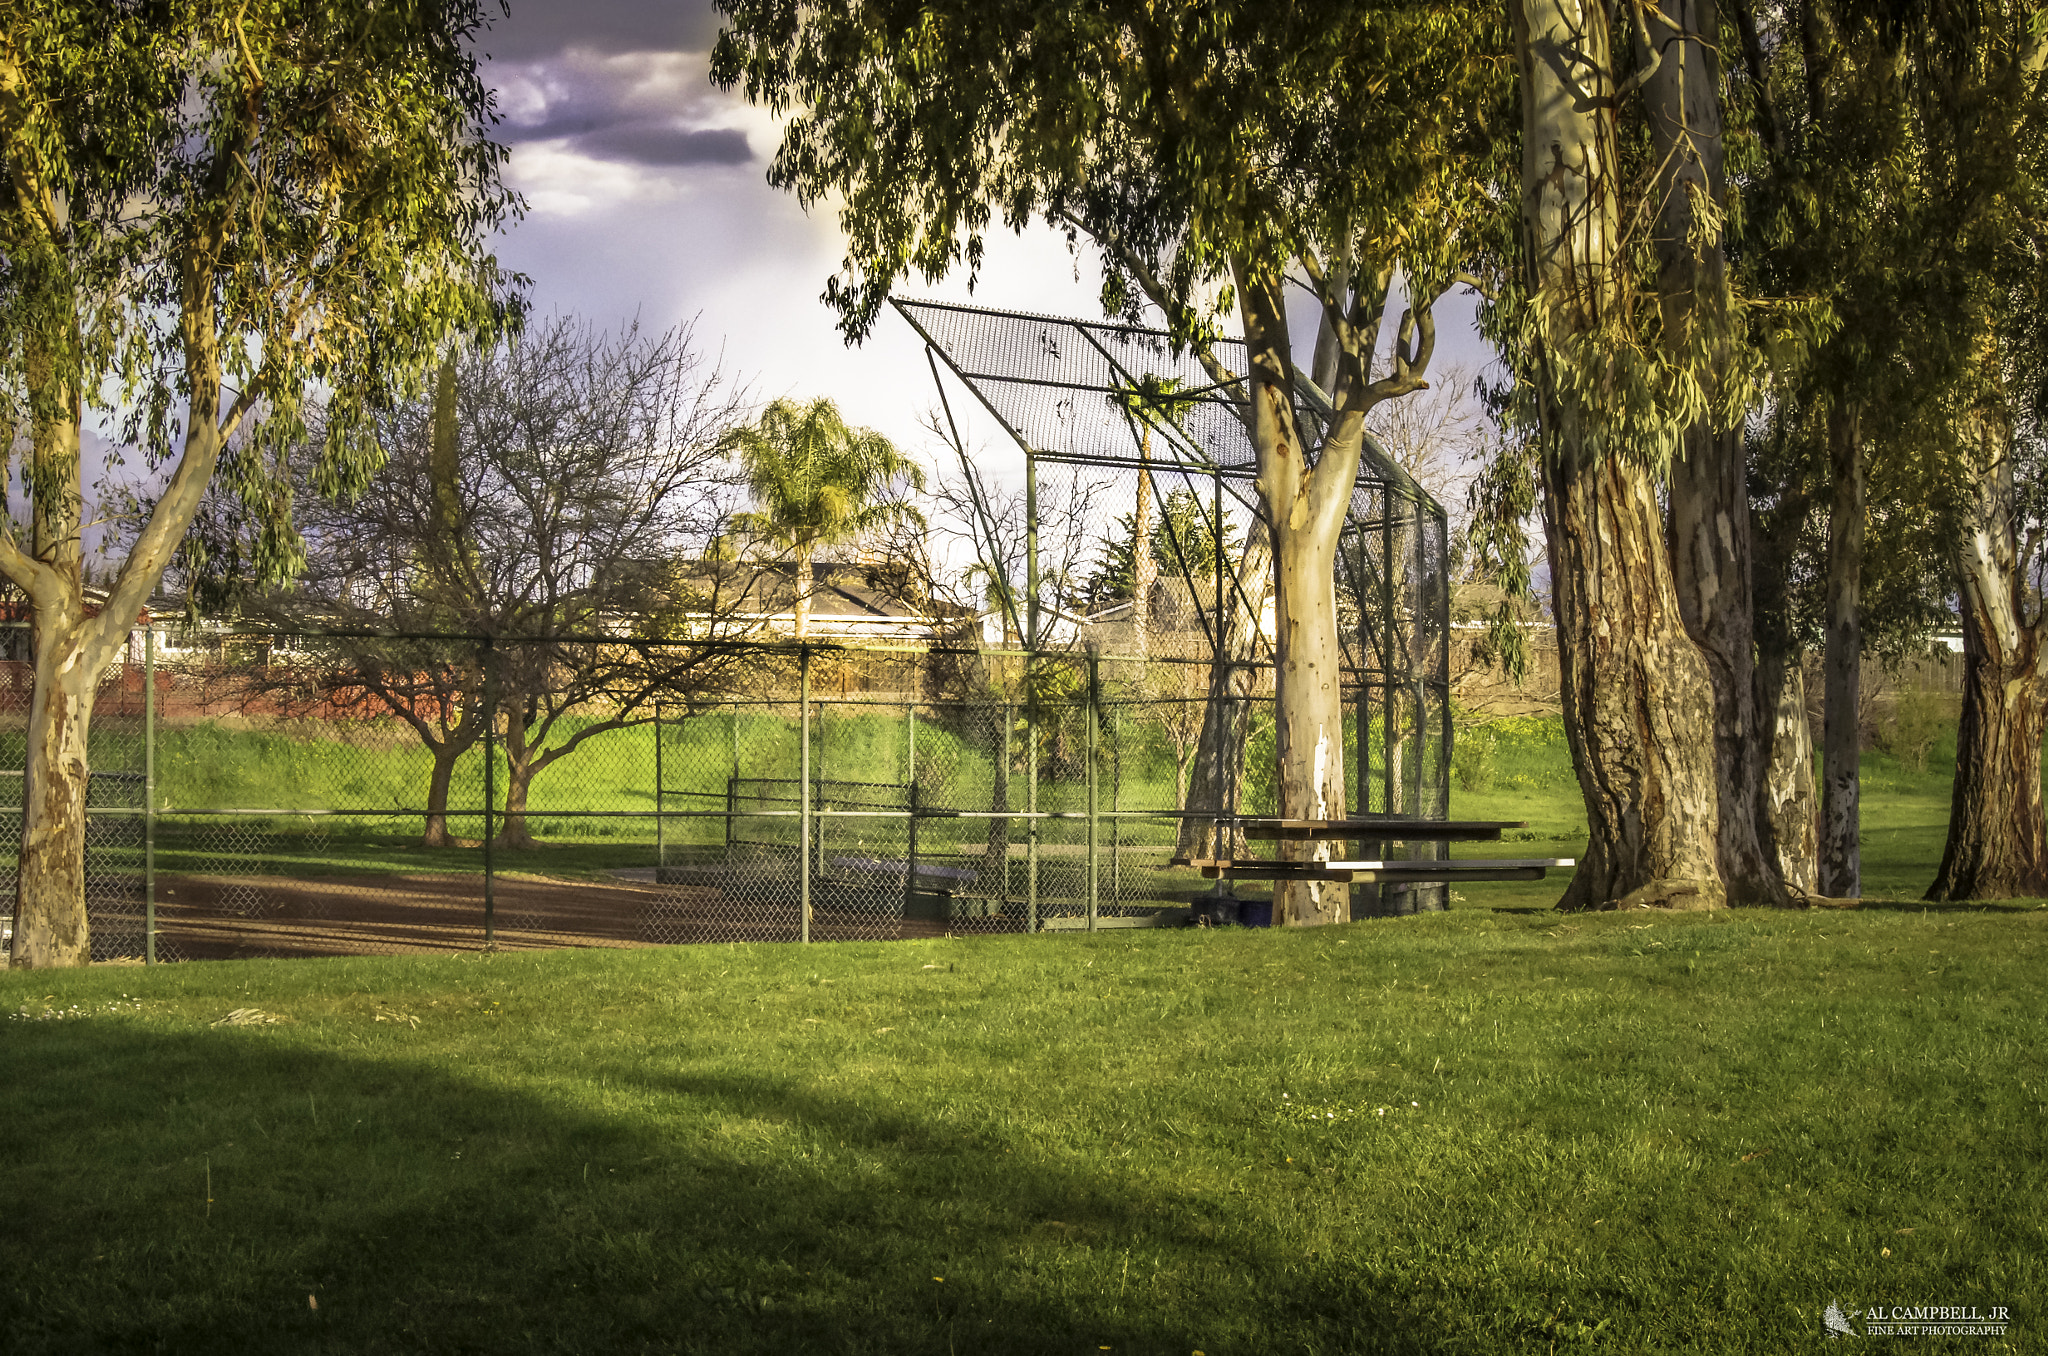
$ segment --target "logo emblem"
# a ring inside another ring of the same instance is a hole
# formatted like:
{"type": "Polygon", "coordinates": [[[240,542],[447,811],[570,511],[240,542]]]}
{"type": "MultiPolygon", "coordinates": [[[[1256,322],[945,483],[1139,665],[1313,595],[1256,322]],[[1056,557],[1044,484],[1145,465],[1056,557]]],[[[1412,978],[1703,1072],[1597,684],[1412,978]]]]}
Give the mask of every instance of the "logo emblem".
{"type": "Polygon", "coordinates": [[[1846,1315],[1835,1301],[1831,1300],[1823,1314],[1823,1320],[1827,1337],[1831,1339],[1842,1336],[1856,1335],[1850,1321],[1857,1316],[1857,1311],[1851,1311],[1846,1315]]]}

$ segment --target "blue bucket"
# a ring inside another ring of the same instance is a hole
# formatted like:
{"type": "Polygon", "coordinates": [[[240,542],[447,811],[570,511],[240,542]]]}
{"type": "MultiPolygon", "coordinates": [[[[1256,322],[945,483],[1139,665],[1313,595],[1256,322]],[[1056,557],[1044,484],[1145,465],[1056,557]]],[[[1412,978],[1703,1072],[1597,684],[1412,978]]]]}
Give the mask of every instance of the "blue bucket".
{"type": "Polygon", "coordinates": [[[1240,900],[1238,906],[1238,921],[1241,926],[1250,927],[1270,927],[1272,922],[1272,900],[1240,900]]]}

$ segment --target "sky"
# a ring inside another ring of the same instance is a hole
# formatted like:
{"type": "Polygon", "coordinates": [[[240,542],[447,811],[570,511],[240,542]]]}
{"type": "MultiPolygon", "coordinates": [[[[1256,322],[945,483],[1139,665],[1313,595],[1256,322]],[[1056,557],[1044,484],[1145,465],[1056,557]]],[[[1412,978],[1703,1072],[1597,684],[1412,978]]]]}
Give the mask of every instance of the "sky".
{"type": "MultiPolygon", "coordinates": [[[[528,214],[496,244],[501,263],[531,276],[536,310],[572,312],[608,325],[633,320],[657,328],[694,321],[697,346],[751,386],[758,398],[832,396],[852,422],[878,429],[907,447],[929,452],[917,419],[932,402],[932,385],[920,345],[899,317],[885,316],[863,347],[847,348],[819,296],[843,255],[842,239],[828,206],[806,215],[792,196],[766,184],[766,169],[781,136],[773,117],[712,86],[706,73],[718,17],[707,0],[578,0],[574,3],[515,3],[478,44],[504,120],[494,135],[512,149],[507,179],[527,199],[528,214]]],[[[1059,314],[1100,315],[1095,263],[1074,258],[1061,238],[1042,228],[1021,239],[1006,233],[990,241],[990,256],[971,298],[965,276],[903,289],[907,294],[1059,314]]]]}
{"type": "MultiPolygon", "coordinates": [[[[696,342],[764,400],[830,395],[852,422],[878,429],[909,450],[929,455],[939,449],[917,423],[934,398],[921,347],[901,318],[886,314],[862,348],[847,348],[819,296],[844,251],[829,205],[805,214],[791,195],[768,186],[765,172],[781,136],[774,118],[710,84],[707,63],[720,18],[706,0],[514,0],[512,11],[476,43],[504,119],[494,136],[512,149],[507,179],[526,199],[529,213],[496,244],[501,263],[531,276],[536,310],[572,312],[606,325],[633,320],[658,329],[694,320],[696,342]]],[[[998,231],[971,296],[965,275],[901,287],[904,295],[1099,319],[1099,268],[1092,255],[1075,256],[1057,233],[1039,227],[1020,237],[998,231]]],[[[1453,315],[1440,321],[1439,359],[1481,366],[1484,353],[1463,322],[1453,315]]],[[[986,418],[970,428],[969,442],[982,443],[997,432],[986,418]]]]}

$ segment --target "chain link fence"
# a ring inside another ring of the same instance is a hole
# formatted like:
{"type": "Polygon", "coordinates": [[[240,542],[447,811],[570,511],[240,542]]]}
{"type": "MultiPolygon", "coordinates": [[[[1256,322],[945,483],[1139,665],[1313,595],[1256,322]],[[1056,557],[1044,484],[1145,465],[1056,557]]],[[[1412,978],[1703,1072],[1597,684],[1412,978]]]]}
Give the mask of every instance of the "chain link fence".
{"type": "MultiPolygon", "coordinates": [[[[1182,818],[1218,809],[1186,805],[1211,682],[1207,665],[959,649],[877,652],[818,646],[365,637],[225,637],[182,647],[170,631],[141,630],[101,684],[92,725],[86,863],[94,961],[293,957],[746,941],[800,942],[1177,925],[1220,888],[1175,860],[1182,818]],[[551,692],[601,660],[611,677],[573,702],[551,705],[551,692]]],[[[10,661],[0,710],[0,851],[18,849],[30,687],[27,663],[10,661]]],[[[1244,683],[1248,774],[1224,813],[1272,813],[1270,678],[1244,683]]],[[[1356,804],[1384,805],[1390,780],[1386,749],[1370,747],[1353,771],[1356,804]]],[[[1369,746],[1381,738],[1385,702],[1359,702],[1369,746]]],[[[1407,911],[1357,889],[1356,912],[1407,911]]],[[[11,915],[14,872],[4,872],[0,905],[11,915]]],[[[1395,777],[1442,778],[1409,762],[1395,777]]]]}

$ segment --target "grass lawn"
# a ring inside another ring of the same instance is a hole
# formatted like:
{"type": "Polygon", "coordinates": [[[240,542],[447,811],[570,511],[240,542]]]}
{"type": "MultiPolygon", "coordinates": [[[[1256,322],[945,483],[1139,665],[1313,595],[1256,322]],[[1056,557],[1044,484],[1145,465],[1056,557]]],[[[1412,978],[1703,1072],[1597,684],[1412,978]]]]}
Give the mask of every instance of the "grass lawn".
{"type": "Polygon", "coordinates": [[[1494,895],[1452,913],[1301,932],[1192,931],[916,942],[174,966],[1,976],[0,1327],[8,1352],[1230,1352],[1812,1351],[1825,1305],[1961,1304],[2012,1309],[2006,1336],[1890,1343],[1915,1350],[2038,1351],[2048,1347],[2048,1140],[2042,1060],[2048,912],[2026,907],[1559,917],[1494,895]],[[288,1019],[277,1025],[213,1025],[252,1006],[288,1019]]]}

